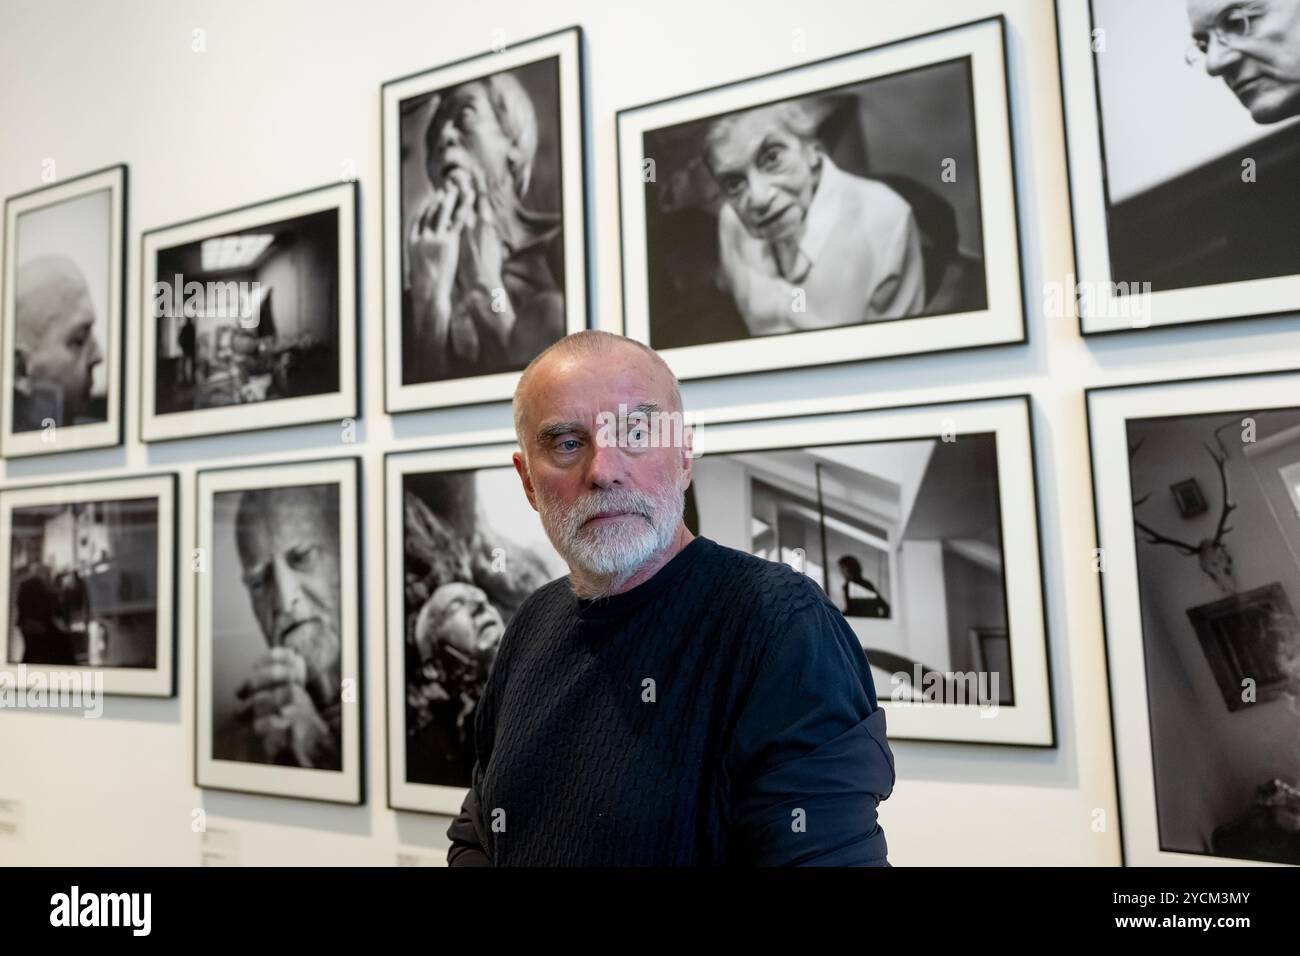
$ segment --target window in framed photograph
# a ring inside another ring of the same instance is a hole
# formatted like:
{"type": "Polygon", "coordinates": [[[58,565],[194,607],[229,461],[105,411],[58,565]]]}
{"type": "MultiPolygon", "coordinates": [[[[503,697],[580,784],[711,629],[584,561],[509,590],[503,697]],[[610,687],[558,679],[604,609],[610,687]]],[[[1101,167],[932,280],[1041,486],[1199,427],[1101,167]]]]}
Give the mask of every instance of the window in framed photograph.
{"type": "Polygon", "coordinates": [[[570,572],[548,539],[539,516],[529,504],[511,462],[512,445],[481,448],[394,453],[386,457],[386,552],[389,805],[393,808],[455,815],[460,812],[475,760],[474,717],[503,635],[524,599],[543,585],[570,572]]]}
{"type": "Polygon", "coordinates": [[[1083,335],[1300,311],[1300,76],[1283,64],[1295,62],[1300,29],[1292,3],[1238,3],[1177,0],[1056,0],[1075,241],[1075,300],[1083,335]]]}
{"type": "Polygon", "coordinates": [[[142,238],[142,355],[141,438],[148,442],[356,418],[359,412],[357,183],[345,182],[146,232],[142,238]]]}
{"type": "Polygon", "coordinates": [[[197,553],[204,564],[196,575],[196,786],[352,804],[362,803],[362,697],[359,678],[362,647],[360,530],[360,459],[351,457],[197,472],[197,553]]]}
{"type": "Polygon", "coordinates": [[[1294,745],[1300,725],[1295,706],[1300,674],[1300,525],[1279,470],[1300,461],[1300,373],[1269,374],[1106,387],[1087,392],[1099,546],[1104,560],[1102,579],[1108,666],[1125,863],[1131,865],[1300,864],[1300,753],[1294,745]],[[1165,487],[1190,475],[1202,486],[1209,509],[1184,517],[1165,487]]]}
{"type": "Polygon", "coordinates": [[[625,334],[655,347],[682,379],[1025,342],[1014,165],[1003,19],[996,17],[620,111],[617,118],[625,334]]]}
{"type": "Polygon", "coordinates": [[[1054,743],[1029,401],[1024,396],[962,403],[841,412],[709,426],[700,432],[687,513],[692,530],[721,544],[791,565],[809,575],[836,604],[860,640],[872,669],[879,702],[888,712],[889,738],[1052,747],[1054,743]]]}
{"type": "Polygon", "coordinates": [[[588,325],[584,56],[582,30],[574,27],[383,84],[381,91],[382,128],[385,368],[385,408],[389,413],[509,399],[524,367],[551,343],[588,325]]]}
{"type": "Polygon", "coordinates": [[[8,198],[5,203],[2,321],[0,327],[0,455],[11,458],[115,446],[122,442],[124,314],[127,166],[118,165],[8,198]]]}
{"type": "Polygon", "coordinates": [[[30,682],[40,673],[51,689],[59,682],[87,680],[98,694],[171,698],[175,693],[177,478],[173,473],[0,490],[0,672],[13,677],[22,672],[30,682]]]}

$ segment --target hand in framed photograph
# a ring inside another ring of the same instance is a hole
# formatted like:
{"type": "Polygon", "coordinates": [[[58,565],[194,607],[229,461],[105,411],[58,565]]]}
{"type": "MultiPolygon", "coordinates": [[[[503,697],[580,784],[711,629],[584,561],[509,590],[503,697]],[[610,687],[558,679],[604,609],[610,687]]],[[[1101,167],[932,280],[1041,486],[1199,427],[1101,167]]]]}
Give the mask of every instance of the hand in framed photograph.
{"type": "Polygon", "coordinates": [[[244,430],[250,427],[272,427],[357,417],[359,406],[357,396],[356,183],[344,183],[145,233],[142,241],[145,261],[143,440],[152,441],[244,430]],[[258,406],[251,420],[245,406],[258,406]]]}
{"type": "Polygon", "coordinates": [[[200,712],[199,784],[349,802],[359,802],[357,670],[359,652],[357,579],[344,572],[357,566],[357,460],[339,459],[316,463],[200,472],[200,545],[211,564],[202,578],[199,604],[200,712]],[[296,773],[271,768],[293,768],[296,773]]]}
{"type": "Polygon", "coordinates": [[[1075,226],[1077,284],[1073,292],[1084,334],[1292,312],[1300,308],[1300,175],[1300,2],[1296,0],[1159,0],[1138,4],[1117,0],[1057,0],[1075,226]]]}
{"type": "Polygon", "coordinates": [[[1023,340],[1016,214],[1001,20],[993,19],[619,112],[619,134],[625,315],[628,333],[662,351],[679,376],[687,378],[1023,340]]]}
{"type": "Polygon", "coordinates": [[[10,198],[6,202],[3,317],[1,340],[5,343],[0,380],[10,384],[0,390],[0,450],[7,458],[117,445],[121,440],[121,386],[127,169],[123,164],[10,198]]]}
{"type": "Polygon", "coordinates": [[[547,538],[542,523],[519,490],[519,481],[508,452],[488,448],[400,453],[387,456],[388,681],[389,695],[389,802],[392,808],[458,814],[475,762],[475,714],[506,629],[527,596],[569,570],[547,538]]]}
{"type": "Polygon", "coordinates": [[[1300,405],[1300,376],[1288,373],[1090,389],[1088,394],[1100,545],[1105,559],[1103,591],[1126,863],[1133,865],[1243,861],[1300,864],[1300,761],[1295,744],[1300,727],[1300,508],[1300,405]]]}
{"type": "Polygon", "coordinates": [[[12,674],[16,666],[45,674],[85,672],[102,678],[104,694],[169,697],[175,693],[173,660],[175,627],[176,475],[167,474],[0,491],[0,581],[6,582],[0,602],[0,670],[12,674]]]}
{"type": "Polygon", "coordinates": [[[509,383],[543,348],[586,323],[581,71],[581,32],[574,28],[384,85],[385,289],[390,411],[462,402],[467,388],[477,401],[509,397],[509,383]]]}

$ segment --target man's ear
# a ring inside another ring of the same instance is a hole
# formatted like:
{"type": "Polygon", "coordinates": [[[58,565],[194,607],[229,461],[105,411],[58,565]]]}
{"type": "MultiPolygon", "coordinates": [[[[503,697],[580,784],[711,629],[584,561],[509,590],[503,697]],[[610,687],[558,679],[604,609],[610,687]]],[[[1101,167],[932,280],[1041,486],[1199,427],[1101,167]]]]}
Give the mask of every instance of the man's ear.
{"type": "Polygon", "coordinates": [[[517,198],[522,199],[528,189],[531,171],[523,156],[522,150],[516,145],[512,144],[507,153],[507,165],[515,186],[517,198]]]}
{"type": "Polygon", "coordinates": [[[537,506],[535,490],[522,455],[520,452],[515,452],[512,457],[512,461],[517,472],[521,479],[526,496],[531,506],[537,511],[539,510],[537,506]]]}

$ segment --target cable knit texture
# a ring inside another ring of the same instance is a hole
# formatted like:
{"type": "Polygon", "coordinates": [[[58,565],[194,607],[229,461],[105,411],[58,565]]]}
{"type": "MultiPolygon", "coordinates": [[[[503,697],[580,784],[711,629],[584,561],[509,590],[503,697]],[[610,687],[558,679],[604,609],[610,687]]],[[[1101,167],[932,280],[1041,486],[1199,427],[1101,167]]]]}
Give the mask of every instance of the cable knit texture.
{"type": "Polygon", "coordinates": [[[566,576],[546,584],[527,599],[511,622],[476,714],[477,762],[461,814],[449,828],[451,865],[887,865],[885,836],[877,821],[877,803],[888,796],[895,782],[894,763],[865,653],[842,615],[816,583],[795,570],[697,536],[651,579],[625,593],[594,601],[576,598],[566,576]]]}

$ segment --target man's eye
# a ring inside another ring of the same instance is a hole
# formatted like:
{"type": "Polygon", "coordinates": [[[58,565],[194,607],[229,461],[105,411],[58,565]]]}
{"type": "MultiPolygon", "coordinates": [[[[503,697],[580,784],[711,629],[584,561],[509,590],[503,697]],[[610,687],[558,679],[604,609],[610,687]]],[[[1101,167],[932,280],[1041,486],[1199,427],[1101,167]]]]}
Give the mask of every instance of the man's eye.
{"type": "Polygon", "coordinates": [[[722,187],[725,192],[730,195],[737,195],[743,190],[744,184],[744,178],[736,176],[731,176],[723,178],[722,187]]]}
{"type": "Polygon", "coordinates": [[[1251,16],[1242,10],[1232,10],[1225,14],[1222,25],[1225,32],[1234,37],[1243,37],[1249,34],[1251,25],[1251,16]]]}

